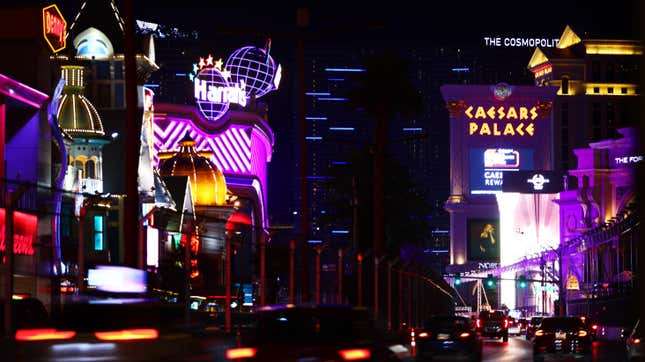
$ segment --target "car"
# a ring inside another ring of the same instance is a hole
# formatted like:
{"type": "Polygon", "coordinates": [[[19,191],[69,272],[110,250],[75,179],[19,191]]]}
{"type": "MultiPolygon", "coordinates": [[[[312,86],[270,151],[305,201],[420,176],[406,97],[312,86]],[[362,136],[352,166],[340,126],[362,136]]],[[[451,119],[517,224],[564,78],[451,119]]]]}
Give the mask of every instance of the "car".
{"type": "Polygon", "coordinates": [[[94,300],[65,303],[60,313],[49,320],[49,325],[36,327],[31,326],[18,328],[15,333],[17,361],[86,360],[115,361],[145,361],[184,360],[191,356],[198,356],[201,350],[197,339],[193,338],[190,332],[190,323],[186,322],[184,305],[163,303],[153,300],[139,300],[110,298],[103,300],[94,300]]]}
{"type": "Polygon", "coordinates": [[[525,318],[520,318],[517,323],[518,326],[520,331],[520,335],[525,334],[526,334],[526,330],[529,322],[529,320],[525,318]]]}
{"type": "Polygon", "coordinates": [[[568,317],[544,317],[532,340],[534,361],[543,361],[547,357],[564,357],[583,358],[590,361],[592,357],[592,340],[590,332],[579,317],[570,316],[568,317]]]}
{"type": "Polygon", "coordinates": [[[507,316],[509,328],[508,326],[509,335],[520,335],[520,326],[519,321],[512,317],[508,317],[507,316]]]}
{"type": "Polygon", "coordinates": [[[503,342],[508,342],[509,332],[508,334],[509,321],[506,315],[502,311],[496,310],[498,311],[481,311],[476,322],[476,330],[479,335],[483,337],[501,338],[503,342]]]}
{"type": "Polygon", "coordinates": [[[625,341],[626,349],[626,356],[628,361],[641,361],[645,359],[645,349],[643,348],[642,333],[642,327],[640,324],[640,319],[638,319],[635,325],[628,336],[625,341]]]}
{"type": "Polygon", "coordinates": [[[544,317],[540,316],[535,316],[530,319],[528,324],[526,328],[526,335],[525,333],[526,340],[530,340],[533,336],[534,333],[538,328],[544,317]]]}
{"type": "Polygon", "coordinates": [[[593,341],[597,341],[598,324],[593,322],[589,317],[584,316],[580,316],[580,318],[590,332],[593,341]]]}
{"type": "Polygon", "coordinates": [[[306,304],[302,305],[278,305],[259,308],[255,313],[256,319],[253,325],[241,331],[239,346],[227,349],[225,357],[229,360],[260,361],[350,361],[399,361],[397,350],[405,347],[390,344],[385,332],[385,328],[372,319],[367,309],[347,305],[306,304]]]}
{"type": "Polygon", "coordinates": [[[425,321],[423,327],[417,330],[416,337],[416,361],[425,361],[435,359],[441,357],[447,357],[451,360],[463,359],[470,361],[481,361],[482,355],[482,343],[475,332],[471,327],[469,318],[449,315],[440,315],[432,317],[425,321]]]}

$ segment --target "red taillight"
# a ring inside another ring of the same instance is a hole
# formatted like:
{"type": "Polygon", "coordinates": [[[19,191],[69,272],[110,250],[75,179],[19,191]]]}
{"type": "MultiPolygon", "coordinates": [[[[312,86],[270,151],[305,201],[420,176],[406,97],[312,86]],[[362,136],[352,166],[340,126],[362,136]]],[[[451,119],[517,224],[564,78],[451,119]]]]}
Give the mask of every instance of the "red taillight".
{"type": "Polygon", "coordinates": [[[94,333],[95,337],[100,340],[135,340],[150,339],[154,339],[158,338],[158,331],[155,329],[129,329],[125,330],[116,331],[96,332],[94,333]]]}
{"type": "Polygon", "coordinates": [[[426,338],[430,335],[426,332],[422,332],[418,334],[419,338],[426,338]]]}
{"type": "Polygon", "coordinates": [[[482,320],[478,319],[476,321],[476,326],[477,328],[481,328],[481,321],[482,320]]]}
{"type": "Polygon", "coordinates": [[[15,337],[17,341],[28,341],[51,340],[64,340],[73,338],[77,333],[74,331],[59,331],[55,329],[23,329],[16,332],[15,337]]]}
{"type": "Polygon", "coordinates": [[[504,319],[504,328],[508,328],[509,322],[509,320],[508,319],[504,319]]]}
{"type": "Polygon", "coordinates": [[[371,357],[371,353],[369,349],[344,349],[346,350],[341,350],[338,352],[344,361],[352,361],[357,360],[368,359],[371,357]]]}
{"type": "Polygon", "coordinates": [[[468,332],[464,332],[460,334],[459,337],[462,338],[466,338],[470,336],[470,333],[468,332]]]}
{"type": "Polygon", "coordinates": [[[245,347],[247,348],[238,348],[228,349],[226,353],[227,360],[228,359],[232,359],[251,358],[255,356],[257,352],[256,348],[251,348],[245,347]]]}

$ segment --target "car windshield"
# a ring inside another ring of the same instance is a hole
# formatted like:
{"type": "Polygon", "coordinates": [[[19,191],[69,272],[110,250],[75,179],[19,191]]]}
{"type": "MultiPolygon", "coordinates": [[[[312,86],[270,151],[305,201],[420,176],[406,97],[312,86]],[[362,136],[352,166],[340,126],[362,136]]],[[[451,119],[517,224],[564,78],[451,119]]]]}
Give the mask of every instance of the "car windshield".
{"type": "Polygon", "coordinates": [[[286,309],[266,311],[259,313],[254,337],[260,342],[284,342],[291,343],[301,341],[335,342],[360,339],[361,340],[374,338],[375,334],[368,314],[364,311],[358,311],[348,308],[307,308],[303,309],[286,309]]]}
{"type": "Polygon", "coordinates": [[[495,320],[499,320],[504,318],[506,316],[500,311],[497,311],[493,312],[481,312],[480,314],[480,318],[482,319],[495,320]]]}
{"type": "Polygon", "coordinates": [[[546,318],[541,322],[540,328],[546,331],[553,331],[559,329],[569,330],[573,330],[581,328],[585,328],[582,322],[579,318],[563,317],[558,317],[554,318],[546,318]]]}
{"type": "Polygon", "coordinates": [[[539,325],[542,321],[543,318],[541,317],[533,317],[532,319],[531,317],[530,324],[533,325],[539,325]]]}
{"type": "Polygon", "coordinates": [[[469,322],[468,318],[447,316],[443,316],[441,317],[433,317],[427,320],[424,324],[424,328],[429,330],[440,329],[461,329],[469,327],[469,322]]]}

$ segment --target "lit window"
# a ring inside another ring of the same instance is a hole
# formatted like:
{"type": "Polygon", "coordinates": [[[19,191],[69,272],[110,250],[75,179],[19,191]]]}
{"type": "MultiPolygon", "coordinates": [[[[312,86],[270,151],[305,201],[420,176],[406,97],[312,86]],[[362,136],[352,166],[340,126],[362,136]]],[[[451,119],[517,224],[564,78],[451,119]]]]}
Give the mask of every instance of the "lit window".
{"type": "Polygon", "coordinates": [[[104,217],[99,215],[95,215],[94,218],[94,249],[97,250],[104,250],[105,245],[104,242],[104,232],[103,221],[104,217]]]}

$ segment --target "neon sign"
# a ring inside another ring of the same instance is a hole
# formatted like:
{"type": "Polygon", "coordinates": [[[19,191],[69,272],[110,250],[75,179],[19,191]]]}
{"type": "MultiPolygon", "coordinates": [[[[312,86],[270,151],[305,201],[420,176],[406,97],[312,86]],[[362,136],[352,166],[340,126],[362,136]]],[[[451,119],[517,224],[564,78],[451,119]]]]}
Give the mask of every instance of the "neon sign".
{"type": "Polygon", "coordinates": [[[194,83],[194,97],[202,115],[207,119],[211,121],[215,121],[222,117],[228,110],[231,103],[239,104],[240,106],[245,107],[247,103],[246,85],[244,80],[241,79],[236,82],[229,81],[231,74],[227,69],[222,67],[223,63],[221,59],[214,62],[213,58],[210,54],[207,58],[200,58],[198,65],[194,65],[194,70],[198,73],[192,78],[194,83]]]}
{"type": "Polygon", "coordinates": [[[544,177],[544,175],[537,173],[539,174],[534,174],[531,178],[526,180],[527,183],[531,183],[533,186],[533,190],[539,191],[544,189],[544,184],[550,182],[550,179],[544,177]]]}
{"type": "MultiPolygon", "coordinates": [[[[21,255],[34,255],[33,243],[36,237],[38,220],[37,216],[19,212],[14,212],[14,227],[13,248],[14,254],[21,255]]],[[[6,251],[5,234],[5,214],[5,209],[0,208],[0,252],[6,251]]]]}
{"type": "Polygon", "coordinates": [[[509,168],[515,168],[519,167],[520,163],[520,155],[519,151],[512,149],[486,149],[484,152],[484,168],[500,168],[504,169],[509,168]]]}
{"type": "Polygon", "coordinates": [[[547,39],[549,38],[514,38],[488,37],[484,37],[484,42],[486,46],[497,47],[555,47],[559,44],[559,39],[555,38],[547,39]]]}
{"type": "MultiPolygon", "coordinates": [[[[495,106],[484,106],[480,105],[476,106],[470,105],[464,110],[464,114],[468,119],[477,120],[523,120],[530,121],[535,120],[538,116],[537,107],[495,106]]],[[[509,122],[502,124],[495,122],[491,123],[487,122],[479,123],[474,121],[469,123],[469,135],[492,136],[534,136],[535,132],[535,126],[533,122],[521,122],[517,124],[509,122]]]]}
{"type": "Polygon", "coordinates": [[[54,53],[61,51],[66,47],[66,37],[67,35],[66,30],[67,24],[56,4],[45,7],[42,11],[43,15],[43,34],[46,42],[54,53]]]}

